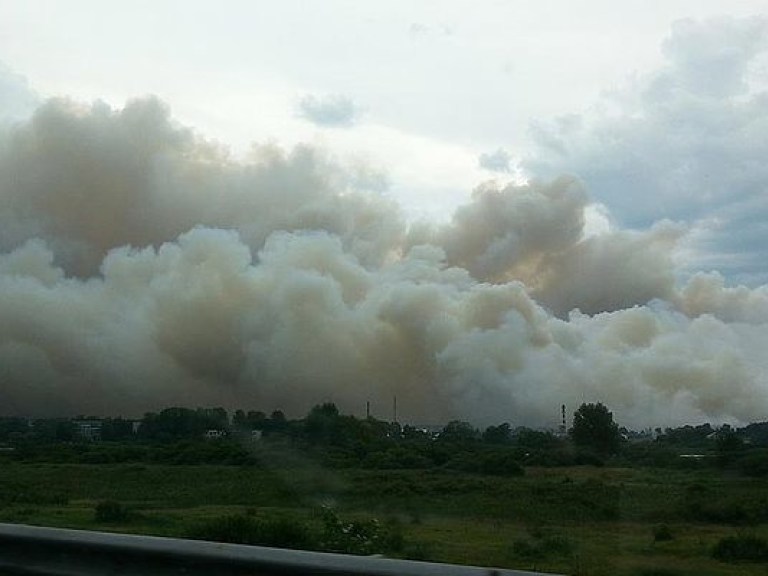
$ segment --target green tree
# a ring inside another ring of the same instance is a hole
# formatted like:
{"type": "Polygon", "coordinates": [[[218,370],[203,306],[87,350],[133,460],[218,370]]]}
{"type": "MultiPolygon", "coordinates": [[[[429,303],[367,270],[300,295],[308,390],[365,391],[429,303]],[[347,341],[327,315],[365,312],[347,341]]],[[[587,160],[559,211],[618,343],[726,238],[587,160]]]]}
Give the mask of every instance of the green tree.
{"type": "Polygon", "coordinates": [[[313,407],[304,420],[304,432],[306,436],[311,442],[326,443],[335,443],[340,439],[341,419],[338,409],[334,403],[325,403],[313,407]]]}
{"type": "Polygon", "coordinates": [[[112,441],[129,439],[133,437],[133,425],[131,421],[120,418],[107,418],[102,420],[101,437],[103,440],[112,441]]]}
{"type": "Polygon", "coordinates": [[[286,418],[282,410],[277,409],[279,410],[274,410],[271,414],[270,418],[273,422],[282,424],[286,422],[286,418]]]}
{"type": "Polygon", "coordinates": [[[289,424],[283,411],[278,409],[272,412],[269,419],[264,422],[262,428],[266,434],[279,433],[286,433],[288,430],[289,424]]]}
{"type": "Polygon", "coordinates": [[[497,426],[488,426],[483,433],[482,438],[483,442],[491,444],[508,444],[511,440],[511,426],[507,423],[503,423],[497,426]]]}
{"type": "Polygon", "coordinates": [[[470,424],[464,421],[455,420],[448,423],[442,430],[438,439],[442,442],[465,443],[474,441],[478,439],[479,435],[478,431],[470,424]]]}
{"type": "Polygon", "coordinates": [[[573,441],[576,445],[592,449],[598,453],[604,455],[612,454],[617,452],[620,444],[620,434],[618,425],[613,420],[613,415],[603,404],[599,403],[584,403],[574,412],[573,425],[570,434],[573,441]]]}
{"type": "Polygon", "coordinates": [[[267,417],[265,413],[261,411],[252,411],[248,411],[246,418],[248,426],[252,429],[263,430],[267,421],[267,417]]]}
{"type": "Polygon", "coordinates": [[[244,429],[248,427],[247,417],[245,413],[242,409],[237,409],[233,415],[232,420],[232,424],[234,428],[244,429]]]}
{"type": "Polygon", "coordinates": [[[528,450],[552,450],[562,448],[562,441],[550,432],[534,430],[527,428],[518,429],[515,439],[515,443],[521,448],[528,450]]]}
{"type": "Polygon", "coordinates": [[[720,466],[725,466],[730,464],[736,460],[744,451],[745,446],[744,442],[738,434],[732,430],[729,426],[725,425],[719,432],[716,439],[717,461],[720,466]]]}

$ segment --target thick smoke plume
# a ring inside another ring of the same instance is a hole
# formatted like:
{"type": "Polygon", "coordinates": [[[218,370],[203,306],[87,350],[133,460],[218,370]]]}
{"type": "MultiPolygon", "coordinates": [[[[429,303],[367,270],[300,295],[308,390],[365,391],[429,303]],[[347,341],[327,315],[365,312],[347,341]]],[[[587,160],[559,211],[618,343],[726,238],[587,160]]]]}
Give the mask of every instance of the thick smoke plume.
{"type": "Polygon", "coordinates": [[[764,419],[768,410],[768,289],[728,288],[717,274],[700,274],[682,288],[675,283],[674,248],[685,229],[665,221],[645,231],[620,230],[593,236],[584,233],[588,192],[572,177],[505,187],[483,185],[446,225],[407,225],[397,206],[379,196],[355,191],[353,178],[314,148],[255,147],[249,159],[235,161],[222,149],[173,122],[165,105],[153,99],[132,101],[120,110],[56,100],[43,104],[30,119],[7,128],[0,136],[0,406],[2,414],[137,413],[167,405],[209,404],[282,410],[297,416],[318,402],[331,401],[358,415],[369,400],[376,415],[387,418],[393,395],[405,422],[439,422],[458,417],[481,423],[547,424],[556,420],[560,405],[599,400],[609,405],[623,424],[642,426],[684,422],[764,419]]]}

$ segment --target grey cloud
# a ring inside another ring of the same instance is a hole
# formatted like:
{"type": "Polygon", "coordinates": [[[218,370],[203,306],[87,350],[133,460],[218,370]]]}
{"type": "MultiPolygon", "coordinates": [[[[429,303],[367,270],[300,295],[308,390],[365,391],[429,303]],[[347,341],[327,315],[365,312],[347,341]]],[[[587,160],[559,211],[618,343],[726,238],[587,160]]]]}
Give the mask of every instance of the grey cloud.
{"type": "Polygon", "coordinates": [[[412,22],[408,28],[408,31],[411,36],[419,38],[428,36],[449,37],[454,34],[454,30],[452,26],[448,25],[430,25],[419,22],[412,22]]]}
{"type": "Polygon", "coordinates": [[[329,127],[349,127],[356,123],[360,115],[360,111],[356,104],[348,97],[341,95],[334,95],[320,96],[308,95],[301,99],[299,106],[300,115],[315,125],[329,127]]]}
{"type": "Polygon", "coordinates": [[[411,35],[416,36],[426,35],[429,31],[429,27],[422,23],[414,22],[409,26],[408,30],[411,35]]]}
{"type": "Polygon", "coordinates": [[[506,173],[510,173],[513,171],[512,162],[512,156],[505,150],[500,148],[491,153],[484,153],[479,156],[478,161],[478,165],[482,168],[491,172],[506,173]]]}
{"type": "Polygon", "coordinates": [[[764,285],[752,291],[744,286],[727,287],[723,276],[718,273],[698,273],[692,277],[677,297],[679,307],[689,316],[694,317],[706,314],[713,314],[724,321],[757,324],[763,324],[768,323],[768,286],[764,285]]]}
{"type": "Polygon", "coordinates": [[[476,190],[472,202],[456,210],[452,222],[432,230],[414,229],[408,238],[412,244],[429,243],[443,247],[448,264],[467,270],[477,280],[489,282],[521,281],[536,300],[560,317],[577,308],[590,314],[646,304],[655,299],[669,299],[675,292],[675,270],[672,255],[677,244],[686,231],[684,227],[663,221],[646,231],[617,230],[588,238],[584,236],[585,210],[590,200],[582,184],[573,178],[563,177],[548,183],[534,181],[525,185],[507,185],[503,189],[489,183],[476,190]]]}
{"type": "Polygon", "coordinates": [[[768,47],[768,22],[760,18],[737,20],[728,17],[701,22],[686,20],[678,21],[673,26],[671,36],[663,43],[663,52],[670,62],[671,70],[663,72],[654,80],[659,88],[670,88],[677,85],[683,90],[704,96],[719,98],[741,94],[748,90],[748,65],[753,58],[768,47]]]}
{"type": "Polygon", "coordinates": [[[500,189],[493,184],[484,185],[475,191],[472,202],[458,208],[451,222],[439,230],[431,241],[445,248],[449,263],[468,270],[476,278],[487,281],[501,281],[513,278],[531,281],[545,254],[559,252],[576,243],[581,238],[584,221],[583,211],[587,203],[587,193],[574,179],[562,178],[550,183],[533,183],[523,186],[509,185],[500,189]]]}
{"type": "Polygon", "coordinates": [[[39,103],[39,97],[29,86],[25,78],[15,73],[0,60],[0,129],[4,124],[28,118],[39,103]]]}
{"type": "Polygon", "coordinates": [[[659,219],[669,218],[708,228],[707,243],[695,247],[701,262],[708,261],[734,279],[756,285],[766,278],[762,272],[768,241],[768,230],[760,224],[768,219],[768,203],[764,202],[768,172],[768,94],[750,87],[752,64],[768,50],[768,22],[764,18],[740,19],[724,18],[702,22],[686,21],[677,23],[663,46],[668,63],[660,71],[640,80],[608,102],[611,114],[595,109],[577,121],[538,122],[531,133],[537,144],[536,152],[522,164],[528,173],[547,178],[564,172],[579,175],[596,199],[606,205],[620,224],[643,229],[659,219]]]}

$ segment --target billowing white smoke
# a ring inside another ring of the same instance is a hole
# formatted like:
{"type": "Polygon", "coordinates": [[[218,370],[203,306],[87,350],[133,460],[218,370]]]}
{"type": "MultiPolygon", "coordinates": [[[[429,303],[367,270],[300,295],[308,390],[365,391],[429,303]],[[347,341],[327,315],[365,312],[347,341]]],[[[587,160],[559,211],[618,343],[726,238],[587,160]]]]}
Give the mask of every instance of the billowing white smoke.
{"type": "Polygon", "coordinates": [[[486,185],[443,226],[406,226],[396,206],[378,196],[354,191],[351,178],[313,149],[257,148],[247,162],[234,162],[224,151],[171,122],[167,109],[154,99],[131,102],[118,112],[99,104],[87,108],[65,101],[48,101],[26,122],[1,135],[0,156],[0,410],[4,414],[135,413],[174,404],[211,404],[301,413],[316,403],[330,400],[359,415],[368,400],[378,416],[387,417],[394,394],[403,421],[438,421],[459,417],[482,423],[547,424],[555,421],[560,405],[600,400],[611,407],[622,424],[642,426],[690,421],[764,419],[768,406],[768,297],[765,289],[726,288],[718,275],[699,275],[681,290],[675,287],[672,253],[682,228],[665,222],[643,232],[618,231],[586,238],[583,230],[588,193],[572,178],[497,189],[486,185]]]}

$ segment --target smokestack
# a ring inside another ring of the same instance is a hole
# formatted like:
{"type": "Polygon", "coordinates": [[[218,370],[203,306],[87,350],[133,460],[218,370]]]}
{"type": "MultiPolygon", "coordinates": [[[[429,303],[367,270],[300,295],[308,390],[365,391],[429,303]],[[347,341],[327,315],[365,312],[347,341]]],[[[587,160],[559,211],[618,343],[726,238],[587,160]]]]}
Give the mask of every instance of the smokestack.
{"type": "Polygon", "coordinates": [[[366,419],[370,419],[370,401],[367,401],[366,404],[366,419]]]}
{"type": "Polygon", "coordinates": [[[566,417],[566,405],[562,403],[561,408],[561,416],[560,435],[565,436],[567,432],[566,417]]]}
{"type": "Polygon", "coordinates": [[[393,423],[397,423],[397,400],[396,396],[393,396],[393,423]]]}

